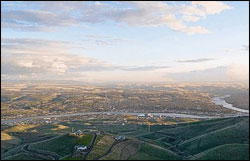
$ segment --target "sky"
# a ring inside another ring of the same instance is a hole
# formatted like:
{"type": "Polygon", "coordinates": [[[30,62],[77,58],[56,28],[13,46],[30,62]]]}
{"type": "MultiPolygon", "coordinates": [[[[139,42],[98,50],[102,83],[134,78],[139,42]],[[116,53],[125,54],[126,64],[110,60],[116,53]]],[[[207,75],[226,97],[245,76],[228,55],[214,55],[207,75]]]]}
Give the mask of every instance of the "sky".
{"type": "Polygon", "coordinates": [[[91,82],[147,82],[216,81],[248,81],[249,75],[249,2],[225,1],[181,1],[176,2],[172,1],[142,2],[135,1],[121,2],[96,1],[92,2],[68,1],[64,2],[56,1],[21,2],[1,1],[1,79],[6,80],[71,80],[91,82]]]}

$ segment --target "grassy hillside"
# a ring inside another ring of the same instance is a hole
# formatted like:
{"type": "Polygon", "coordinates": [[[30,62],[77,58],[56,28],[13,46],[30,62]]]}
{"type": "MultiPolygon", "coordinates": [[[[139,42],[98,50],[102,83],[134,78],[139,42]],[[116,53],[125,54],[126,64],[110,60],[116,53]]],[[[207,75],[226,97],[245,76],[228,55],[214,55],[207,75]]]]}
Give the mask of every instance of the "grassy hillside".
{"type": "Polygon", "coordinates": [[[169,150],[165,149],[155,145],[149,144],[146,143],[145,145],[144,143],[138,152],[138,153],[133,156],[130,157],[129,160],[177,160],[181,158],[179,157],[175,154],[169,150]]]}
{"type": "Polygon", "coordinates": [[[63,156],[67,155],[71,153],[75,145],[77,144],[78,138],[74,136],[64,135],[65,136],[58,137],[54,139],[43,142],[38,143],[34,144],[31,145],[30,148],[35,149],[44,150],[57,153],[58,155],[63,156]]]}
{"type": "Polygon", "coordinates": [[[190,139],[183,142],[184,143],[179,144],[179,148],[183,151],[187,152],[190,155],[194,155],[214,147],[226,144],[232,144],[234,143],[245,144],[249,143],[249,119],[244,119],[239,121],[241,122],[235,123],[234,123],[232,119],[232,125],[229,125],[223,128],[220,128],[206,133],[190,139]]]}
{"type": "MultiPolygon", "coordinates": [[[[215,160],[236,159],[249,160],[249,117],[237,117],[235,118],[229,118],[206,120],[185,124],[185,123],[173,125],[152,125],[150,131],[147,125],[140,125],[130,124],[122,126],[120,125],[99,124],[96,129],[102,130],[101,134],[97,136],[94,146],[87,156],[86,160],[100,159],[101,160],[112,160],[116,159],[125,160],[174,160],[181,159],[185,160],[189,159],[194,160],[215,160]],[[125,135],[127,140],[119,142],[113,138],[118,135],[125,135]]],[[[68,123],[62,123],[58,124],[63,126],[52,125],[28,126],[16,126],[2,129],[1,146],[2,154],[1,159],[22,159],[24,158],[31,159],[35,157],[39,160],[39,155],[31,155],[24,151],[22,147],[27,144],[31,144],[28,148],[42,152],[48,152],[59,155],[59,158],[66,157],[63,159],[72,159],[73,147],[78,144],[90,145],[94,135],[85,131],[82,136],[70,136],[67,131],[71,131],[68,127],[77,126],[79,129],[86,130],[86,124],[72,122],[68,123]]],[[[42,157],[46,157],[46,153],[42,153],[42,157]]],[[[83,159],[81,157],[77,157],[73,159],[83,159]]],[[[88,129],[92,128],[89,125],[88,129]]]]}
{"type": "Polygon", "coordinates": [[[198,154],[190,158],[190,160],[248,160],[249,158],[249,144],[227,144],[225,145],[219,146],[208,150],[198,154]]]}
{"type": "Polygon", "coordinates": [[[92,150],[87,157],[87,160],[92,160],[105,154],[109,147],[110,148],[111,146],[114,142],[115,141],[113,137],[108,135],[106,135],[102,137],[97,140],[98,141],[95,145],[92,150]]]}
{"type": "Polygon", "coordinates": [[[7,158],[4,159],[8,160],[43,160],[39,158],[38,158],[26,153],[19,153],[17,154],[16,154],[7,158]]]}

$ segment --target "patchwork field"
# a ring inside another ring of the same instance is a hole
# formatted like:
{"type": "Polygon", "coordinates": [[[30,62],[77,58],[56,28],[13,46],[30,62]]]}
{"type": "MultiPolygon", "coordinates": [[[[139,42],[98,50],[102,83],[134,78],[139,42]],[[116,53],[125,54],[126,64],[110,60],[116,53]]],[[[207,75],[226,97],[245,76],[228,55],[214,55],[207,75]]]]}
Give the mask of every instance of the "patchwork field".
{"type": "Polygon", "coordinates": [[[249,117],[237,117],[233,118],[229,118],[206,120],[187,123],[183,123],[171,125],[141,125],[131,124],[123,125],[99,124],[94,127],[92,126],[93,122],[86,125],[87,122],[62,122],[57,125],[50,125],[46,124],[37,126],[29,125],[20,125],[9,127],[3,127],[1,141],[1,160],[15,160],[19,159],[34,160],[49,160],[53,159],[72,160],[82,160],[82,157],[72,157],[73,151],[75,145],[83,144],[91,147],[90,151],[86,154],[86,160],[93,160],[97,159],[102,160],[186,160],[208,160],[240,159],[245,160],[249,159],[249,117]],[[70,128],[66,127],[75,127],[84,131],[81,136],[70,135],[70,128]],[[126,140],[115,141],[114,137],[120,135],[125,136],[126,140]],[[94,132],[98,133],[96,138],[94,132]],[[92,140],[94,141],[92,145],[92,140]]]}
{"type": "Polygon", "coordinates": [[[135,140],[125,140],[113,146],[110,152],[111,153],[109,153],[103,157],[100,158],[100,160],[126,160],[130,157],[129,156],[136,154],[140,147],[140,142],[139,142],[135,140]]]}
{"type": "Polygon", "coordinates": [[[104,155],[108,149],[109,148],[110,148],[112,144],[113,144],[115,140],[113,139],[115,138],[109,135],[104,135],[106,136],[101,136],[102,138],[99,137],[96,142],[95,146],[94,147],[87,157],[87,160],[92,160],[100,157],[104,155]]]}

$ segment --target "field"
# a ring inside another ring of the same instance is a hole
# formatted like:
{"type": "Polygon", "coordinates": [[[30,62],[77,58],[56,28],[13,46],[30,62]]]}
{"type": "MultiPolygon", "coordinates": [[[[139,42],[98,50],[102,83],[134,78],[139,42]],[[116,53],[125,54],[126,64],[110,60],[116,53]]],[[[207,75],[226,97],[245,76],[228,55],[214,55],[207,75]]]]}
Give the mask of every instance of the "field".
{"type": "Polygon", "coordinates": [[[184,141],[183,143],[179,144],[180,149],[187,151],[192,155],[197,154],[201,152],[220,145],[238,143],[242,144],[249,143],[249,120],[243,120],[239,122],[238,122],[223,128],[209,132],[205,133],[207,134],[200,135],[191,139],[184,141]]]}
{"type": "Polygon", "coordinates": [[[38,143],[32,144],[30,147],[30,148],[35,149],[43,150],[57,153],[58,155],[62,157],[71,153],[75,145],[78,141],[78,138],[74,136],[64,135],[59,137],[58,137],[54,139],[38,143]]]}
{"type": "Polygon", "coordinates": [[[81,160],[82,157],[72,157],[74,145],[82,144],[92,146],[91,150],[86,156],[86,160],[92,160],[96,159],[105,160],[112,160],[116,159],[123,160],[176,160],[180,159],[184,160],[223,159],[240,159],[247,160],[249,157],[249,117],[235,117],[233,118],[226,118],[206,120],[170,125],[140,125],[133,124],[119,125],[114,125],[106,123],[99,123],[110,121],[107,119],[96,120],[97,125],[93,127],[93,119],[90,123],[86,121],[80,122],[62,122],[57,125],[50,125],[46,124],[37,126],[31,125],[20,125],[8,127],[3,127],[1,142],[1,159],[5,160],[28,159],[40,160],[43,159],[81,160]],[[72,127],[85,131],[81,136],[75,136],[70,134],[70,128],[64,127],[72,127]],[[126,136],[126,140],[117,141],[113,138],[118,135],[126,136]],[[98,132],[93,147],[91,143],[94,136],[94,132],[98,132]]]}
{"type": "Polygon", "coordinates": [[[109,135],[106,135],[102,137],[96,144],[92,150],[87,157],[87,160],[92,160],[101,156],[104,155],[108,148],[114,143],[114,139],[113,137],[109,135]]]}
{"type": "Polygon", "coordinates": [[[88,146],[90,145],[93,137],[93,134],[84,134],[80,137],[79,138],[77,141],[77,144],[82,144],[88,146]]]}
{"type": "Polygon", "coordinates": [[[114,145],[109,153],[103,157],[99,158],[102,160],[126,160],[132,155],[136,154],[137,152],[140,148],[140,142],[139,142],[135,140],[126,140],[121,142],[120,142],[114,145]]]}
{"type": "Polygon", "coordinates": [[[249,144],[227,144],[225,145],[219,146],[208,150],[192,157],[191,160],[228,160],[248,160],[249,158],[249,144]]]}
{"type": "Polygon", "coordinates": [[[139,151],[136,155],[130,157],[129,159],[134,160],[148,160],[146,159],[153,160],[177,160],[181,158],[177,156],[177,155],[170,151],[159,146],[146,143],[147,144],[143,144],[139,151]]]}
{"type": "Polygon", "coordinates": [[[25,153],[18,153],[18,154],[5,158],[8,160],[43,160],[41,159],[40,159],[29,154],[25,153]]]}

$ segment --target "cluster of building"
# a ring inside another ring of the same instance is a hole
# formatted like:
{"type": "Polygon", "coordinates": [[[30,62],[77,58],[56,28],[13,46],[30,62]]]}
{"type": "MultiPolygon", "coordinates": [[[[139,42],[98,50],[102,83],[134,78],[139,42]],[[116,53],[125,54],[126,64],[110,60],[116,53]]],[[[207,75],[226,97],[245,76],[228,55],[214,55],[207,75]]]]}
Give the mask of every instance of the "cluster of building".
{"type": "Polygon", "coordinates": [[[87,152],[89,148],[87,146],[83,145],[77,145],[74,147],[75,153],[83,153],[87,152]]]}
{"type": "Polygon", "coordinates": [[[152,113],[149,113],[145,114],[140,114],[136,117],[139,118],[162,118],[167,116],[161,115],[153,115],[152,113]]]}
{"type": "Polygon", "coordinates": [[[115,139],[117,141],[122,141],[126,140],[126,137],[124,136],[116,136],[115,139]]]}

